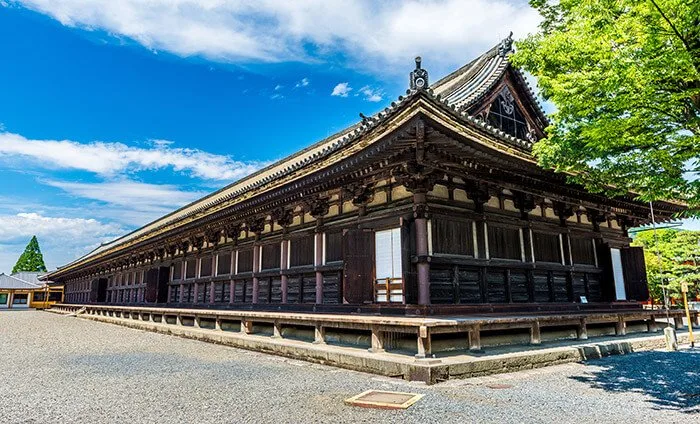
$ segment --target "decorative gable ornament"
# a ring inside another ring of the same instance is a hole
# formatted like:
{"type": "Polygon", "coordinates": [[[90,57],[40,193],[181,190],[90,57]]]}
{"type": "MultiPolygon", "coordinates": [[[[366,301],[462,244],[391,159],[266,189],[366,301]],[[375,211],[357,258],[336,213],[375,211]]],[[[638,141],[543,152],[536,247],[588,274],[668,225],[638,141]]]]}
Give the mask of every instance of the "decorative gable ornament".
{"type": "Polygon", "coordinates": [[[499,46],[498,52],[501,57],[506,57],[509,53],[513,52],[513,40],[512,36],[513,34],[512,30],[508,36],[508,37],[504,38],[501,42],[499,46]]]}
{"type": "Polygon", "coordinates": [[[410,90],[421,90],[427,88],[429,83],[428,78],[428,74],[427,70],[421,68],[421,62],[422,60],[420,56],[415,58],[416,67],[410,74],[410,90]]]}
{"type": "Polygon", "coordinates": [[[514,98],[511,92],[505,87],[504,87],[500,94],[499,99],[501,103],[501,107],[504,113],[509,116],[513,115],[515,107],[514,106],[514,98]]]}

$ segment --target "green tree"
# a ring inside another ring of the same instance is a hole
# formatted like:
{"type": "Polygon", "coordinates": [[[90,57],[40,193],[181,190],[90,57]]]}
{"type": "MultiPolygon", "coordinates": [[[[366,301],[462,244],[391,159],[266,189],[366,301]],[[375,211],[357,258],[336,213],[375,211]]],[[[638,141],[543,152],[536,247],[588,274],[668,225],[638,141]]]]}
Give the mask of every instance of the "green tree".
{"type": "Polygon", "coordinates": [[[570,173],[570,180],[586,185],[589,190],[614,194],[630,191],[638,193],[641,200],[671,199],[686,202],[694,215],[700,214],[700,105],[700,0],[531,0],[530,4],[539,11],[543,19],[539,31],[516,43],[517,51],[511,58],[512,62],[535,76],[543,98],[552,101],[557,109],[552,115],[546,138],[537,143],[533,150],[543,166],[570,173]]]}
{"type": "Polygon", "coordinates": [[[652,298],[659,303],[663,302],[662,284],[665,277],[668,281],[667,287],[669,297],[677,299],[682,297],[680,288],[682,282],[687,282],[690,290],[689,298],[696,298],[700,293],[700,270],[700,231],[693,231],[670,229],[660,229],[655,236],[651,230],[642,232],[635,236],[633,245],[644,247],[647,277],[652,298]]]}
{"type": "Polygon", "coordinates": [[[12,270],[12,273],[25,271],[32,272],[45,272],[47,271],[37,238],[36,236],[33,236],[26,247],[24,251],[20,256],[12,270]]]}

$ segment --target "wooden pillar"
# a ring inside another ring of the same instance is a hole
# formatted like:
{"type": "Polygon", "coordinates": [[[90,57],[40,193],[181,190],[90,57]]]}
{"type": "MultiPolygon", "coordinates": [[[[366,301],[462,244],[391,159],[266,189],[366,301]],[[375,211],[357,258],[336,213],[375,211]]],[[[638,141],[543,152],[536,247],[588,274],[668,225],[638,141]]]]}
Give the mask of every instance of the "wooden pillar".
{"type": "Polygon", "coordinates": [[[533,270],[527,270],[526,273],[527,291],[528,297],[528,301],[530,302],[534,302],[535,300],[535,293],[534,274],[533,270]]]}
{"type": "Polygon", "coordinates": [[[506,302],[508,303],[512,303],[512,294],[511,277],[511,273],[509,268],[508,268],[504,270],[505,288],[505,292],[506,302]]]}
{"type": "Polygon", "coordinates": [[[193,297],[193,304],[197,304],[198,302],[199,283],[196,282],[192,284],[194,284],[193,297]]]}
{"type": "Polygon", "coordinates": [[[586,340],[588,339],[587,326],[587,322],[586,318],[581,318],[579,322],[579,324],[577,328],[577,338],[580,340],[586,340]]]}
{"type": "Polygon", "coordinates": [[[320,325],[316,325],[315,327],[314,334],[314,340],[313,344],[326,344],[325,339],[325,327],[324,327],[320,325]]]}
{"type": "Polygon", "coordinates": [[[234,303],[235,289],[235,283],[232,279],[230,282],[229,289],[229,304],[234,303]]]}
{"type": "Polygon", "coordinates": [[[430,269],[428,259],[427,219],[423,218],[420,218],[415,220],[416,236],[416,250],[419,258],[416,265],[417,269],[418,285],[418,303],[421,305],[430,305],[430,269]]]}
{"type": "Polygon", "coordinates": [[[417,351],[416,358],[421,359],[432,356],[431,335],[429,330],[426,326],[422,326],[418,329],[417,340],[417,351]]]}
{"type": "MultiPolygon", "coordinates": [[[[210,281],[210,287],[209,302],[210,304],[214,304],[215,302],[215,289],[216,283],[212,281],[211,283],[210,281]]],[[[223,284],[223,281],[222,283],[219,284],[223,284]]]]}
{"type": "Polygon", "coordinates": [[[523,253],[525,260],[524,262],[529,263],[534,263],[534,254],[533,247],[532,232],[530,226],[522,229],[523,245],[523,249],[524,247],[523,253]]]}
{"type": "Polygon", "coordinates": [[[480,326],[476,325],[469,328],[468,336],[469,350],[474,351],[480,351],[481,349],[480,330],[480,326]]]}
{"type": "Polygon", "coordinates": [[[415,228],[415,236],[417,263],[416,264],[417,269],[418,291],[418,305],[428,305],[431,303],[430,298],[430,275],[429,256],[428,223],[426,215],[426,193],[422,191],[415,191],[413,197],[414,204],[415,228]]]}
{"type": "Polygon", "coordinates": [[[260,252],[261,246],[255,245],[253,249],[253,276],[252,283],[253,281],[252,300],[252,304],[257,304],[259,296],[259,281],[256,275],[259,271],[260,267],[259,262],[260,264],[260,252]]]}
{"type": "Polygon", "coordinates": [[[281,262],[280,266],[281,272],[281,291],[282,303],[287,303],[288,277],[285,272],[288,268],[289,263],[288,262],[290,240],[282,240],[281,245],[281,262]]]}
{"type": "MultiPolygon", "coordinates": [[[[315,232],[315,263],[316,267],[322,266],[323,264],[324,245],[323,240],[323,232],[315,232]]],[[[320,304],[323,303],[323,272],[317,269],[315,273],[316,293],[316,304],[320,304]]]]}
{"type": "Polygon", "coordinates": [[[656,332],[659,330],[658,329],[655,317],[651,315],[647,321],[647,331],[650,332],[656,332]]]}
{"type": "Polygon", "coordinates": [[[384,332],[380,331],[375,327],[373,327],[371,333],[371,347],[368,351],[375,353],[380,353],[385,351],[384,346],[384,332]]]}
{"type": "Polygon", "coordinates": [[[674,325],[676,329],[679,329],[683,327],[683,320],[681,316],[676,316],[672,319],[674,319],[674,325]]]}
{"type": "Polygon", "coordinates": [[[541,332],[540,325],[539,321],[534,321],[531,326],[530,331],[530,344],[541,344],[541,332]]]}
{"type": "Polygon", "coordinates": [[[179,287],[180,287],[179,294],[179,303],[184,303],[184,290],[185,284],[183,283],[181,283],[179,287]]]}
{"type": "Polygon", "coordinates": [[[547,279],[548,289],[549,299],[550,303],[555,301],[554,280],[553,272],[551,270],[547,272],[547,279]]]}
{"type": "Polygon", "coordinates": [[[626,335],[626,324],[623,316],[619,316],[617,322],[616,321],[615,332],[616,336],[622,336],[626,335]]]}
{"type": "Polygon", "coordinates": [[[281,324],[277,321],[276,320],[273,324],[273,333],[272,338],[282,338],[281,331],[281,324]]]}

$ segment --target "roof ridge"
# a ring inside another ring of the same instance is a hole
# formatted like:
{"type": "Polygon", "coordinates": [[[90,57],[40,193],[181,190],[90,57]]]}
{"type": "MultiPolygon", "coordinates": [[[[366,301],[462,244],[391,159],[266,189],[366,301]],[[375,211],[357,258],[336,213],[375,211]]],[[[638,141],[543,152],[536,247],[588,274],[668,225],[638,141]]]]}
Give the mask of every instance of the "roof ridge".
{"type": "Polygon", "coordinates": [[[474,66],[479,62],[484,60],[493,58],[494,57],[499,45],[495,45],[491,49],[469,62],[463,65],[458,69],[443,77],[434,83],[430,85],[430,88],[434,90],[441,88],[440,86],[444,85],[455,77],[470,69],[474,66]]]}
{"type": "MultiPolygon", "coordinates": [[[[438,90],[444,85],[456,77],[461,75],[460,80],[468,77],[476,71],[462,75],[466,71],[468,71],[475,66],[478,62],[482,62],[493,58],[498,55],[505,56],[512,52],[513,32],[511,31],[507,37],[498,42],[498,43],[482,54],[434,83],[429,87],[434,90],[438,90]]],[[[456,84],[459,81],[455,81],[456,84]]]]}

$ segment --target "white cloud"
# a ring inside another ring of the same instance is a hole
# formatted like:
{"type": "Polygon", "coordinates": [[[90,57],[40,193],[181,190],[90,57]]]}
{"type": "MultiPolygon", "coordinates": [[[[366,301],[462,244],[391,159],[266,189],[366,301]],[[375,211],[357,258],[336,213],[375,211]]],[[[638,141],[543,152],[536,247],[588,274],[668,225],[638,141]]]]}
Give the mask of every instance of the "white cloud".
{"type": "Polygon", "coordinates": [[[71,261],[87,253],[97,247],[102,243],[110,241],[123,234],[126,230],[116,223],[104,223],[94,219],[56,217],[46,216],[36,213],[19,213],[14,215],[0,215],[0,272],[9,273],[30,238],[34,235],[38,237],[47,267],[51,269],[71,261]]]}
{"type": "Polygon", "coordinates": [[[89,199],[103,201],[114,205],[125,206],[153,205],[167,208],[181,206],[202,196],[206,193],[181,191],[175,185],[158,185],[126,180],[122,181],[91,183],[68,182],[64,181],[46,180],[45,184],[59,188],[73,195],[89,199]]]}
{"type": "Polygon", "coordinates": [[[33,235],[43,238],[47,238],[52,236],[59,237],[67,243],[73,243],[77,240],[86,241],[86,237],[92,240],[98,239],[106,241],[124,232],[123,228],[117,224],[111,223],[102,223],[94,219],[51,217],[44,216],[36,213],[19,213],[15,215],[0,215],[0,240],[7,242],[28,239],[33,235]]]}
{"type": "Polygon", "coordinates": [[[304,78],[295,84],[295,88],[307,87],[310,83],[310,79],[306,77],[304,77],[304,78]]]}
{"type": "Polygon", "coordinates": [[[423,54],[427,64],[463,63],[473,55],[494,44],[511,30],[519,37],[533,31],[541,18],[524,0],[414,0],[377,2],[370,0],[345,1],[341,0],[261,0],[254,2],[234,0],[85,0],[17,0],[16,2],[51,16],[65,25],[91,29],[95,28],[131,38],[152,50],[165,50],[181,56],[200,55],[218,61],[305,61],[340,52],[357,66],[387,73],[386,63],[408,63],[415,54],[423,54]]]}
{"type": "Polygon", "coordinates": [[[143,183],[131,180],[90,183],[44,180],[44,184],[58,188],[75,197],[97,201],[102,203],[92,208],[91,212],[95,215],[107,218],[128,224],[141,226],[166,214],[205,195],[207,193],[194,191],[183,191],[173,185],[162,185],[143,183]]]}
{"type": "Polygon", "coordinates": [[[364,96],[365,100],[372,102],[378,102],[382,100],[384,95],[383,90],[373,89],[368,86],[363,87],[358,90],[364,96]]]}
{"type": "Polygon", "coordinates": [[[152,147],[146,148],[135,147],[116,142],[101,142],[81,143],[69,140],[30,140],[20,135],[7,132],[0,132],[0,160],[4,157],[20,157],[30,159],[48,168],[63,168],[88,171],[103,176],[114,176],[122,172],[171,168],[178,172],[184,172],[200,178],[214,180],[236,180],[253,172],[264,164],[254,162],[243,162],[234,160],[228,156],[216,155],[196,149],[176,148],[171,147],[172,142],[164,140],[154,140],[152,147]]]}
{"type": "Polygon", "coordinates": [[[275,86],[274,90],[277,91],[281,90],[284,86],[279,84],[275,86]]]}
{"type": "Polygon", "coordinates": [[[331,96],[348,97],[349,92],[353,90],[352,89],[347,82],[337,84],[332,91],[331,96]]]}

